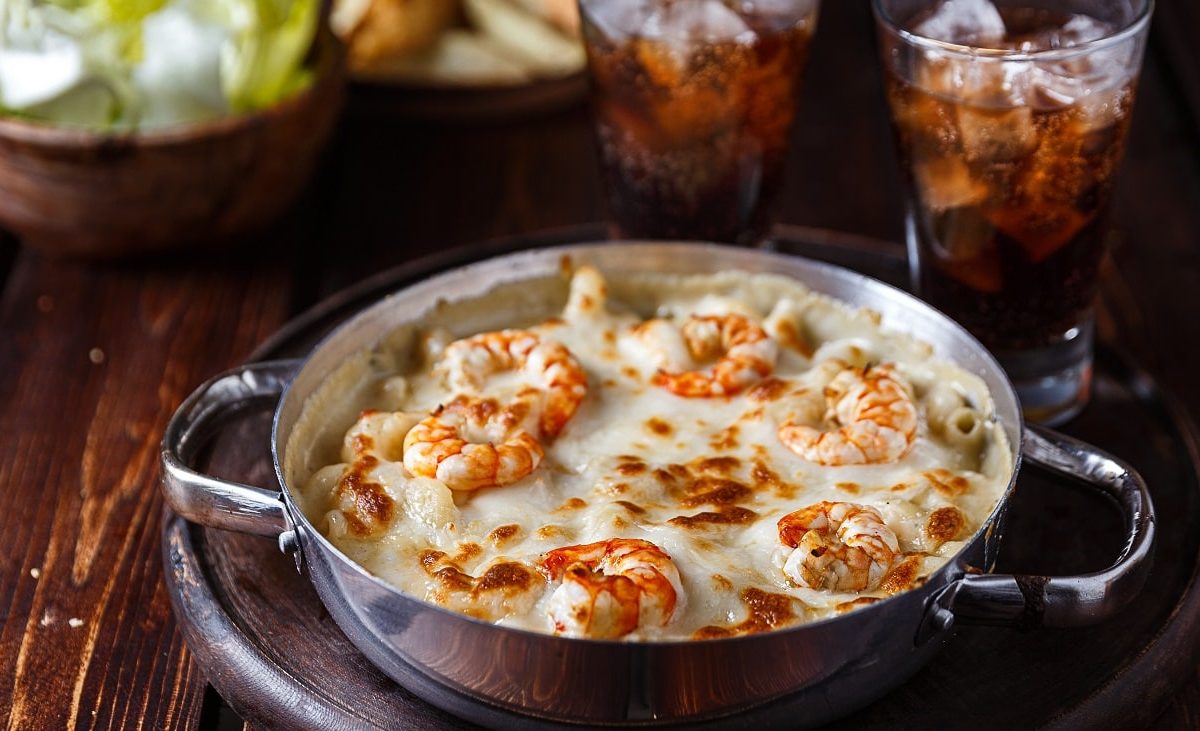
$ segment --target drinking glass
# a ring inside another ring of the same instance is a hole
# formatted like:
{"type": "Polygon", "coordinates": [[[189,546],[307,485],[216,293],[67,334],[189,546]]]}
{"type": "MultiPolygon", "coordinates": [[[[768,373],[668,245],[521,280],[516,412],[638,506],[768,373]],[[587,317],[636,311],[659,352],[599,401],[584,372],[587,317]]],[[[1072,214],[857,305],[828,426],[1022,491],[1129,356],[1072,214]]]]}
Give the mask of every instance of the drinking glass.
{"type": "Polygon", "coordinates": [[[1014,383],[1029,419],[1059,424],[1077,413],[1088,400],[1092,368],[1093,308],[1106,239],[1113,178],[1123,153],[1153,0],[873,0],[887,90],[905,182],[907,242],[914,286],[919,295],[963,324],[996,355],[1014,383]]]}
{"type": "Polygon", "coordinates": [[[803,72],[818,13],[818,0],[579,0],[591,76],[592,100],[614,234],[626,238],[663,238],[755,243],[767,230],[771,205],[780,185],[803,72]]]}

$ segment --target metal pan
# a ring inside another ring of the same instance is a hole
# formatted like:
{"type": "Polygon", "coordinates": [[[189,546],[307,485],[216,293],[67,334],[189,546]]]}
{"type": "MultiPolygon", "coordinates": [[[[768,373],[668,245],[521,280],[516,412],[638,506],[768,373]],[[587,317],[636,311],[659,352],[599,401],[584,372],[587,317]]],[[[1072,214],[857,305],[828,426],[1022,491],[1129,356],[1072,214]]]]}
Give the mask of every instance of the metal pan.
{"type": "Polygon", "coordinates": [[[1019,627],[1088,625],[1111,617],[1141,589],[1149,569],[1155,522],[1150,497],[1140,476],[1119,460],[1091,446],[1041,428],[1023,426],[1016,397],[1004,373],[984,348],[954,322],[911,296],[867,277],[834,266],[762,251],[693,243],[602,243],[519,252],[449,271],[391,295],[342,324],[304,360],[255,363],[225,373],[200,386],[178,409],[164,435],[161,454],[163,488],[170,506],[183,517],[205,525],[271,537],[305,569],[331,615],[351,641],[380,669],[427,702],[493,728],[525,728],[566,724],[653,726],[685,723],[690,727],[816,726],[864,705],[902,683],[933,656],[956,624],[987,624],[1019,627]],[[1014,446],[1012,479],[997,507],[960,552],[920,587],[836,618],[762,634],[714,640],[631,643],[566,638],[495,626],[415,599],[371,576],[327,541],[302,513],[282,470],[288,438],[306,400],[335,368],[400,326],[417,320],[438,301],[480,297],[496,285],[544,278],[560,272],[563,258],[595,266],[610,277],[644,271],[694,273],[740,270],[784,274],[823,294],[880,312],[889,327],[908,331],[933,345],[938,354],[981,376],[994,396],[997,419],[1014,446]],[[1001,540],[1005,514],[1023,458],[1111,497],[1123,512],[1126,541],[1113,566],[1097,573],[1065,577],[990,575],[1001,540]],[[272,456],[282,493],[216,479],[192,469],[205,441],[236,411],[273,407],[272,456]]]}

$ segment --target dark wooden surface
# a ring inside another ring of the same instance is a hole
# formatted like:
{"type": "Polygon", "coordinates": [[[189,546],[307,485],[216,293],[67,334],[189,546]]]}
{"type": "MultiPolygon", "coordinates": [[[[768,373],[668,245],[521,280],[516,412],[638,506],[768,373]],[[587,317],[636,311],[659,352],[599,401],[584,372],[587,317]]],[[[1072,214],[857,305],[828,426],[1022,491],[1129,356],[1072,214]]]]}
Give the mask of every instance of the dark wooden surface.
{"type": "MultiPolygon", "coordinates": [[[[5,240],[0,245],[0,563],[0,713],[12,728],[206,728],[217,724],[220,709],[175,629],[164,588],[159,548],[161,501],[157,492],[156,443],[169,414],[188,391],[214,372],[239,362],[289,317],[351,282],[416,256],[481,239],[597,220],[602,216],[596,161],[585,109],[576,108],[530,120],[483,124],[411,122],[356,111],[353,101],[320,175],[304,202],[268,235],[222,254],[174,255],[115,266],[54,262],[5,240]]],[[[1197,344],[1200,340],[1200,103],[1200,15],[1192,0],[1159,0],[1127,161],[1118,184],[1118,219],[1125,236],[1105,276],[1106,313],[1101,332],[1133,355],[1189,413],[1200,413],[1197,344]]],[[[898,191],[866,0],[827,1],[813,56],[781,211],[782,220],[897,240],[901,231],[898,191]]],[[[1200,727],[1200,670],[1180,689],[1158,722],[1161,728],[1200,727]]]]}
{"type": "MultiPolygon", "coordinates": [[[[1200,443],[1192,425],[1167,407],[1144,374],[1126,367],[1107,345],[1100,350],[1094,401],[1071,425],[1072,433],[1121,453],[1144,471],[1160,513],[1174,518],[1161,523],[1153,571],[1139,599],[1119,618],[1092,629],[1020,631],[962,627],[932,664],[895,692],[835,725],[853,728],[946,728],[967,717],[988,728],[1024,728],[1053,723],[1061,727],[1141,728],[1154,720],[1193,666],[1200,647],[1200,616],[1187,610],[1200,596],[1196,580],[1200,550],[1200,443]]],[[[373,669],[334,625],[313,589],[271,540],[200,528],[174,516],[163,529],[168,588],[189,647],[227,702],[242,716],[279,728],[352,728],[369,726],[456,731],[471,726],[426,705],[373,669]]],[[[1067,574],[1104,568],[1120,548],[1119,516],[1109,502],[1030,469],[1022,473],[997,571],[1067,574]]],[[[328,301],[288,325],[253,355],[257,359],[302,357],[327,330],[364,305],[446,263],[418,262],[328,301]]],[[[782,226],[775,246],[781,250],[852,267],[897,285],[905,279],[905,263],[890,244],[782,226]]],[[[274,485],[268,450],[270,414],[260,411],[229,427],[215,443],[206,470],[224,477],[264,485],[274,485]]],[[[593,240],[598,234],[593,227],[564,233],[560,240],[593,240]]],[[[473,259],[525,241],[520,239],[468,254],[473,259]]]]}

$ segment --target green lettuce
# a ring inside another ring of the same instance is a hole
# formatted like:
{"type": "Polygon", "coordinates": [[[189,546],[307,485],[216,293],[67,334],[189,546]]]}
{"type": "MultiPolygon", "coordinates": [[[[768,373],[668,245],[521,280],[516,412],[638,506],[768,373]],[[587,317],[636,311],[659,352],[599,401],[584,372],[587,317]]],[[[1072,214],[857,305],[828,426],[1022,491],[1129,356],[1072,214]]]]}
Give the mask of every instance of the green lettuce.
{"type": "Polygon", "coordinates": [[[221,60],[222,88],[232,110],[245,111],[266,107],[290,95],[311,82],[311,72],[303,63],[312,45],[318,24],[320,7],[318,0],[217,0],[212,4],[233,33],[232,41],[223,50],[221,60]]]}

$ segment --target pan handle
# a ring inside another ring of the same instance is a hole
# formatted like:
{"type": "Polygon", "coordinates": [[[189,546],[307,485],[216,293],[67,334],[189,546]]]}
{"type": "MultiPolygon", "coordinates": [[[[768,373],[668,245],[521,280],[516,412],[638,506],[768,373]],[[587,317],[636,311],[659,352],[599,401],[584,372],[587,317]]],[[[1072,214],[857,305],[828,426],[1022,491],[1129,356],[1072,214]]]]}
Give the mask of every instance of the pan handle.
{"type": "Polygon", "coordinates": [[[1042,427],[1028,426],[1022,450],[1025,459],[1058,474],[1088,484],[1114,499],[1123,513],[1126,543],[1112,566],[1096,573],[1061,577],[1029,575],[967,574],[941,592],[927,618],[938,629],[946,629],[953,623],[1027,627],[1065,627],[1093,625],[1115,614],[1135,597],[1144,584],[1150,568],[1155,529],[1154,510],[1146,484],[1140,475],[1124,462],[1088,444],[1042,427]]]}
{"type": "Polygon", "coordinates": [[[232,416],[251,408],[275,405],[302,362],[297,360],[282,360],[248,364],[216,376],[199,387],[180,405],[166,428],[161,446],[162,490],[170,507],[187,520],[211,527],[258,535],[276,537],[288,529],[284,506],[279,493],[202,474],[192,467],[205,444],[232,416]]]}

